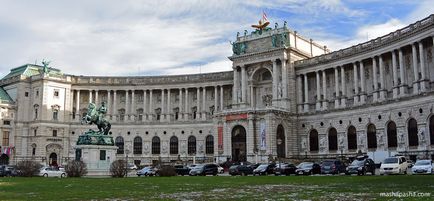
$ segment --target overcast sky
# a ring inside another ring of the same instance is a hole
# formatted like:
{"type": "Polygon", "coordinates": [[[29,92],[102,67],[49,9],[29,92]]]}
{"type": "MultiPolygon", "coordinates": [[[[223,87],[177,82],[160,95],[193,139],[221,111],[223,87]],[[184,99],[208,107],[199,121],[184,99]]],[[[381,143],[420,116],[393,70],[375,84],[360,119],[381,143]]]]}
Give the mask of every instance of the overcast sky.
{"type": "Polygon", "coordinates": [[[0,77],[6,75],[10,69],[28,63],[40,64],[43,59],[52,61],[50,66],[61,69],[66,74],[107,76],[118,75],[160,75],[213,72],[231,70],[231,62],[226,58],[232,54],[229,42],[235,40],[236,33],[246,29],[252,32],[251,24],[257,23],[263,10],[272,24],[278,22],[281,27],[285,19],[288,23],[288,27],[302,35],[328,47],[335,51],[383,35],[426,17],[434,12],[434,0],[393,0],[280,0],[244,0],[240,1],[228,0],[117,0],[43,0],[39,1],[23,0],[0,0],[0,77]]]}

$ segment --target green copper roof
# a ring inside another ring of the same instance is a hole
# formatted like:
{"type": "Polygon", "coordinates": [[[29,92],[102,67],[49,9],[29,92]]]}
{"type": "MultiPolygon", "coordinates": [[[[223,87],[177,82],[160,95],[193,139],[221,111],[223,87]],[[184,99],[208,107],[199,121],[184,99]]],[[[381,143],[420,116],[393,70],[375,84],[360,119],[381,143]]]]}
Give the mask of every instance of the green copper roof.
{"type": "Polygon", "coordinates": [[[13,101],[6,91],[1,87],[0,88],[0,102],[13,102],[13,101]]]}
{"type": "MultiPolygon", "coordinates": [[[[10,73],[8,74],[4,77],[1,79],[5,79],[16,76],[21,75],[28,77],[32,77],[30,76],[41,74],[43,71],[43,67],[38,65],[28,64],[15,68],[11,69],[10,73]]],[[[53,68],[49,68],[49,75],[53,75],[55,76],[62,75],[61,71],[57,69],[53,68]]]]}

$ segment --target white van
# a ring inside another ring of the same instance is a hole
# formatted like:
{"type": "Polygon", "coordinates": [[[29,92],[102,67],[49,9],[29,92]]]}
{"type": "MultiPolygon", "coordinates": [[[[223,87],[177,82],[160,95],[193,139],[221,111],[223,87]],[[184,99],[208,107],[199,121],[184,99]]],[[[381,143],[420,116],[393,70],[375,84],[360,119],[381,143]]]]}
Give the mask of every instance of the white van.
{"type": "Polygon", "coordinates": [[[389,174],[407,174],[408,165],[407,161],[404,156],[396,156],[394,157],[390,157],[385,159],[381,165],[380,168],[380,175],[389,174]]]}

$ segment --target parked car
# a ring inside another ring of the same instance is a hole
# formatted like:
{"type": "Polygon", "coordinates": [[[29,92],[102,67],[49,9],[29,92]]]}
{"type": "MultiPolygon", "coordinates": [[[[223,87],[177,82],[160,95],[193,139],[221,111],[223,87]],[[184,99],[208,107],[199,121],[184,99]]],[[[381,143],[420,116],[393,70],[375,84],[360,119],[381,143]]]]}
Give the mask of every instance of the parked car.
{"type": "Polygon", "coordinates": [[[137,170],[138,169],[136,165],[134,164],[128,164],[127,168],[129,169],[127,170],[137,170]]]}
{"type": "Polygon", "coordinates": [[[0,168],[0,175],[1,177],[8,176],[18,176],[18,173],[15,167],[11,166],[1,165],[0,168]]]}
{"type": "Polygon", "coordinates": [[[348,175],[355,174],[360,175],[364,175],[368,172],[369,172],[373,175],[375,175],[375,172],[376,166],[373,160],[368,158],[358,158],[352,162],[346,169],[346,174],[348,175]]]}
{"type": "Polygon", "coordinates": [[[414,165],[414,161],[410,160],[407,160],[408,166],[408,168],[412,168],[414,165]]]}
{"type": "Polygon", "coordinates": [[[190,171],[190,170],[187,166],[179,165],[175,165],[174,167],[175,169],[175,173],[176,171],[177,175],[183,175],[181,176],[188,175],[190,171]]]}
{"type": "Polygon", "coordinates": [[[138,177],[139,175],[139,177],[142,176],[155,176],[156,174],[156,172],[154,168],[150,167],[145,167],[143,168],[136,173],[138,177]]]}
{"type": "Polygon", "coordinates": [[[253,170],[253,174],[254,176],[257,175],[263,175],[274,174],[274,169],[276,165],[272,163],[273,164],[263,164],[259,165],[256,169],[253,170]]]}
{"type": "Polygon", "coordinates": [[[219,165],[217,165],[218,171],[219,174],[223,174],[224,172],[224,168],[219,165]]]}
{"type": "Polygon", "coordinates": [[[237,175],[241,175],[245,176],[248,175],[253,174],[253,170],[254,170],[252,166],[248,165],[232,165],[229,169],[229,174],[233,176],[237,175]]]}
{"type": "Polygon", "coordinates": [[[295,174],[295,172],[297,168],[294,164],[290,163],[283,163],[281,164],[277,164],[275,168],[274,169],[274,173],[276,176],[279,175],[287,175],[287,176],[291,174],[295,174]]]}
{"type": "Polygon", "coordinates": [[[296,175],[307,175],[320,174],[321,172],[321,168],[319,164],[311,162],[302,162],[304,163],[300,163],[297,167],[299,168],[296,171],[296,175]]]}
{"type": "Polygon", "coordinates": [[[394,157],[390,157],[385,159],[383,163],[381,164],[380,169],[380,175],[389,174],[407,174],[408,164],[404,156],[396,156],[394,157]]]}
{"type": "Polygon", "coordinates": [[[48,177],[62,177],[60,178],[66,177],[66,173],[65,172],[58,169],[59,168],[51,167],[44,167],[40,169],[40,171],[39,176],[48,177]]]}
{"type": "Polygon", "coordinates": [[[412,170],[411,168],[413,174],[433,174],[434,172],[434,167],[432,161],[433,160],[417,160],[413,167],[412,166],[412,170]]]}
{"type": "Polygon", "coordinates": [[[194,176],[201,175],[201,176],[212,175],[216,176],[218,173],[218,169],[216,164],[198,164],[191,169],[189,173],[190,176],[194,176]]]}
{"type": "Polygon", "coordinates": [[[345,172],[345,168],[346,168],[344,164],[339,160],[326,160],[321,163],[321,174],[339,174],[345,172]]]}

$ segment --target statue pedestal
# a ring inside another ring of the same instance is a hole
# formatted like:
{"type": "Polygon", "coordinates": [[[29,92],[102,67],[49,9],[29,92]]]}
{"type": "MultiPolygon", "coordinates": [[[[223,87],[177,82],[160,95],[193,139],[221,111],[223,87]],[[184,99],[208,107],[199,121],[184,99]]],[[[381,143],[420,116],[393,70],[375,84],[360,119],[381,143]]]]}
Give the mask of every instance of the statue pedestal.
{"type": "Polygon", "coordinates": [[[116,154],[118,147],[111,145],[75,145],[76,160],[82,160],[87,166],[88,171],[87,176],[105,176],[110,175],[110,166],[112,162],[116,160],[116,154]]]}

